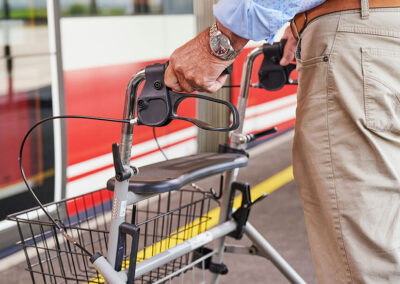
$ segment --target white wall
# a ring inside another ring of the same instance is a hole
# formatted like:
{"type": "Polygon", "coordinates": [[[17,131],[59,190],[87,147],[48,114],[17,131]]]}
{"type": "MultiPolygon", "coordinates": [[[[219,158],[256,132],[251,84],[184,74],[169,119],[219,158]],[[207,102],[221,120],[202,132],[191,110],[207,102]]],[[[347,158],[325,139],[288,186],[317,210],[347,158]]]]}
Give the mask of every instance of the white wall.
{"type": "Polygon", "coordinates": [[[195,36],[195,15],[148,15],[146,16],[91,17],[73,18],[63,18],[61,23],[63,58],[64,70],[72,70],[86,68],[120,64],[166,58],[178,47],[195,36]]]}

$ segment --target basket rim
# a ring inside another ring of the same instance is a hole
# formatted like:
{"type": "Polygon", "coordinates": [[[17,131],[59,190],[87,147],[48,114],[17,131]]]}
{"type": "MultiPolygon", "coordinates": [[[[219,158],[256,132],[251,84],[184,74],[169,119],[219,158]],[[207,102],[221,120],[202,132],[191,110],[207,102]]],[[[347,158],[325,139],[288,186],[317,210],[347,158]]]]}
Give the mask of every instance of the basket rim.
{"type": "MultiPolygon", "coordinates": [[[[44,206],[42,207],[48,207],[52,205],[55,205],[67,202],[67,201],[71,201],[80,198],[82,198],[91,194],[99,193],[104,191],[106,189],[100,189],[98,190],[97,190],[79,195],[74,197],[65,198],[61,200],[57,201],[50,202],[42,205],[44,206]]],[[[31,208],[30,208],[14,213],[10,214],[6,216],[6,220],[15,221],[18,219],[18,216],[24,214],[35,211],[40,210],[41,210],[41,207],[40,206],[36,206],[31,208]]],[[[112,192],[108,190],[106,190],[109,192],[112,192]]]]}
{"type": "MultiPolygon", "coordinates": [[[[31,219],[22,216],[20,215],[27,214],[31,212],[39,211],[43,212],[40,206],[34,206],[36,207],[29,208],[6,216],[5,220],[21,223],[35,224],[46,225],[52,226],[54,224],[50,221],[42,221],[31,219]]],[[[55,201],[48,203],[42,205],[47,209],[51,206],[61,204],[81,198],[83,198],[91,194],[99,193],[104,191],[104,189],[100,189],[95,191],[83,194],[73,197],[63,199],[58,201],[55,201]]],[[[213,199],[212,195],[208,192],[201,191],[189,189],[182,188],[173,192],[188,192],[202,194],[203,196],[202,198],[195,201],[195,202],[199,202],[204,201],[208,199],[213,199]]],[[[174,209],[167,212],[162,213],[161,215],[165,215],[169,214],[190,206],[190,204],[186,204],[174,209]]],[[[68,225],[66,228],[72,226],[68,225]]],[[[112,191],[107,190],[111,193],[112,191]]],[[[164,194],[163,192],[159,194],[164,194]]]]}

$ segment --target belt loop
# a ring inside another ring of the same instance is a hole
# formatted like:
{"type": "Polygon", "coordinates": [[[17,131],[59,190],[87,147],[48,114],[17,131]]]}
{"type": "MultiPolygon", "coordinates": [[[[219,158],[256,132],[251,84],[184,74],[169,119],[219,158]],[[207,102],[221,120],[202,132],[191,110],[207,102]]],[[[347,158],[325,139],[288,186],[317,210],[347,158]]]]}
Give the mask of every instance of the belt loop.
{"type": "Polygon", "coordinates": [[[367,0],[361,0],[361,18],[364,20],[369,18],[369,1],[367,0]]]}
{"type": "Polygon", "coordinates": [[[290,26],[292,33],[296,40],[299,40],[300,36],[299,32],[298,32],[295,20],[295,18],[293,18],[290,23],[290,26]]]}

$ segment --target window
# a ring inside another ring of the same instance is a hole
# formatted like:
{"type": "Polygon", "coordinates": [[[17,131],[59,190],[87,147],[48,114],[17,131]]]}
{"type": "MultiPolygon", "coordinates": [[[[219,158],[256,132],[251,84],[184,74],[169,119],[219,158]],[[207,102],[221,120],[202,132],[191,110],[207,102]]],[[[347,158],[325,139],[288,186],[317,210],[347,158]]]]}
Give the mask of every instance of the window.
{"type": "MultiPolygon", "coordinates": [[[[7,226],[3,221],[8,214],[36,206],[26,187],[23,182],[19,169],[18,157],[20,144],[27,130],[35,123],[45,117],[52,115],[52,102],[49,47],[47,21],[46,0],[0,0],[1,13],[0,28],[0,144],[2,159],[0,166],[0,217],[0,238],[5,240],[0,246],[0,250],[5,247],[13,245],[14,241],[11,237],[4,238],[2,237],[12,235],[16,228],[7,226]]],[[[47,125],[35,132],[29,140],[24,150],[24,167],[29,181],[43,203],[54,201],[54,144],[52,123],[47,125]]]]}
{"type": "Polygon", "coordinates": [[[193,13],[193,4],[192,0],[61,0],[62,12],[62,16],[83,16],[96,15],[100,16],[111,15],[132,15],[155,14],[189,14],[193,13]]]}

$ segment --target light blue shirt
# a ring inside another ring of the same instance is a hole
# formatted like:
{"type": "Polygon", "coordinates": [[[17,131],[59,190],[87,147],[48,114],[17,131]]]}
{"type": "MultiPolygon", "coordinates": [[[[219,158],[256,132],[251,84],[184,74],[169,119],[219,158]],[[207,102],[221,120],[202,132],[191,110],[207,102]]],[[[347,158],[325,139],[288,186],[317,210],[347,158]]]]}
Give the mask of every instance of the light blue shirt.
{"type": "Polygon", "coordinates": [[[213,6],[214,15],[223,25],[236,34],[244,38],[254,40],[265,40],[272,41],[275,34],[284,24],[292,19],[297,13],[305,11],[321,4],[327,0],[293,0],[289,1],[269,0],[221,0],[213,6]]]}

